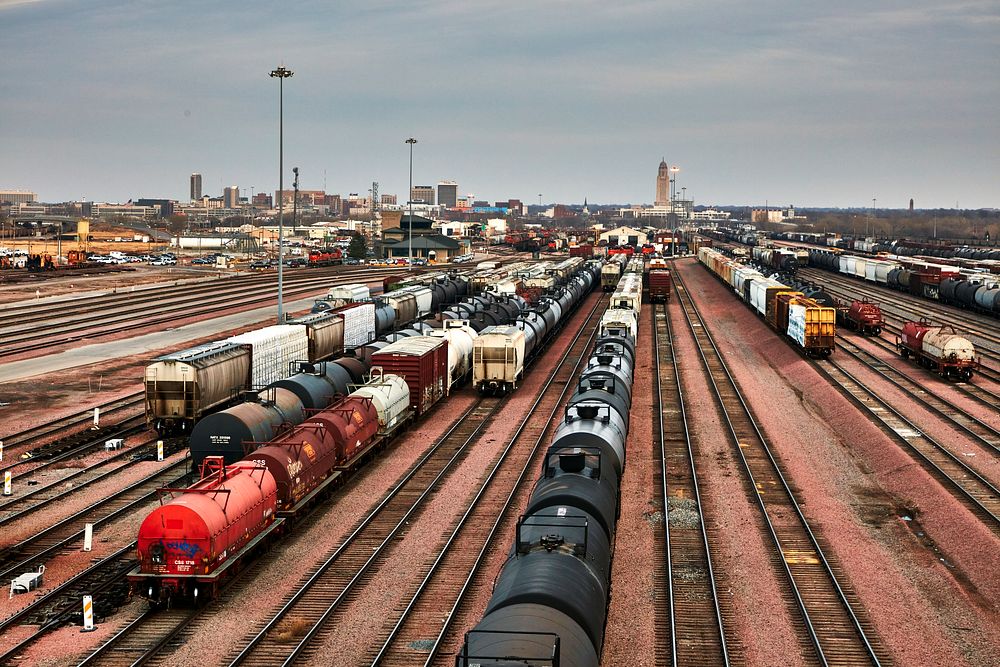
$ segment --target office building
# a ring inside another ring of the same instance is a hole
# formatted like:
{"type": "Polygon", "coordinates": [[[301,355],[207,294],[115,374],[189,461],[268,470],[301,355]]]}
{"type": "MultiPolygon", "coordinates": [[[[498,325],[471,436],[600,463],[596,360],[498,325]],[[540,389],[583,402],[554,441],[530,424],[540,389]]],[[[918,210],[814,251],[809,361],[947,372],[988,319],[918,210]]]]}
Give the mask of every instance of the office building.
{"type": "Polygon", "coordinates": [[[455,208],[457,205],[457,183],[453,181],[442,181],[437,184],[437,204],[444,208],[455,208]]]}
{"type": "Polygon", "coordinates": [[[22,204],[31,204],[37,202],[37,194],[31,191],[17,190],[0,190],[0,203],[4,203],[13,205],[22,204]]]}
{"type": "Polygon", "coordinates": [[[412,187],[410,195],[410,200],[414,203],[423,203],[433,205],[435,202],[435,198],[434,187],[429,185],[420,185],[412,187]]]}
{"type": "Polygon", "coordinates": [[[202,199],[202,175],[199,173],[193,173],[190,177],[190,200],[193,202],[198,201],[202,199]]]}
{"type": "Polygon", "coordinates": [[[225,208],[234,209],[239,208],[240,204],[239,197],[239,190],[238,186],[234,185],[233,186],[225,187],[223,194],[223,204],[225,208]]]}

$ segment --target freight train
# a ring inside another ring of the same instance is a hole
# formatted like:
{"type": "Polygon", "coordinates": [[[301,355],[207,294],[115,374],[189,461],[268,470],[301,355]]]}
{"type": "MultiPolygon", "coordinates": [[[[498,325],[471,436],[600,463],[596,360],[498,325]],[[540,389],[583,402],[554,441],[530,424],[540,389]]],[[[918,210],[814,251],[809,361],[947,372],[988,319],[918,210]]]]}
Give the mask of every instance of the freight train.
{"type": "Polygon", "coordinates": [[[863,334],[877,336],[881,334],[884,321],[880,306],[866,299],[855,299],[849,304],[836,301],[837,323],[863,334]]]}
{"type": "Polygon", "coordinates": [[[378,300],[346,303],[346,299],[360,297],[359,285],[353,285],[347,297],[338,292],[324,300],[330,308],[319,308],[319,312],[289,321],[286,325],[275,326],[169,354],[156,359],[146,368],[144,380],[147,422],[162,434],[189,433],[198,419],[213,410],[236,402],[247,394],[289,376],[302,362],[314,363],[339,356],[346,351],[371,343],[378,337],[455,302],[467,293],[469,280],[460,276],[427,278],[428,284],[407,286],[378,300]],[[332,307],[338,300],[345,301],[344,305],[332,307]]]}
{"type": "MultiPolygon", "coordinates": [[[[457,354],[450,354],[450,333],[461,332],[470,338],[475,331],[464,322],[448,322],[440,334],[422,328],[400,332],[396,341],[367,353],[372,367],[363,384],[255,450],[254,419],[269,419],[260,413],[229,413],[229,424],[246,430],[250,440],[235,438],[226,440],[208,431],[191,449],[202,478],[189,488],[165,490],[171,497],[144,519],[139,529],[138,548],[139,565],[128,575],[132,591],[156,604],[201,602],[214,596],[222,584],[240,569],[244,563],[272,545],[288,527],[350,471],[400,431],[409,421],[421,417],[449,394],[452,378],[469,365],[472,347],[466,343],[457,354]]],[[[339,360],[322,366],[322,378],[302,375],[268,389],[275,394],[299,392],[318,401],[325,398],[324,381],[332,388],[356,367],[339,360]]],[[[591,289],[598,276],[597,263],[589,263],[578,272],[591,289]]],[[[560,302],[559,297],[574,290],[568,287],[552,297],[555,304],[565,303],[564,318],[576,303],[560,302]]],[[[208,418],[197,424],[199,428],[226,420],[208,418]]],[[[531,310],[521,314],[533,320],[531,310]]]]}
{"type": "Polygon", "coordinates": [[[822,305],[779,281],[765,276],[752,268],[728,258],[716,250],[704,247],[699,249],[698,259],[705,267],[725,284],[735,290],[738,296],[774,329],[791,340],[799,350],[812,357],[825,357],[832,353],[835,347],[836,315],[834,308],[822,305]]]}
{"type": "Polygon", "coordinates": [[[926,320],[904,322],[901,332],[901,336],[897,337],[895,345],[901,356],[905,359],[912,355],[918,364],[928,368],[946,378],[968,381],[979,364],[973,344],[965,338],[961,336],[950,326],[936,326],[926,320]]]}
{"type": "MultiPolygon", "coordinates": [[[[616,526],[619,515],[619,488],[625,463],[636,341],[634,330],[616,328],[614,324],[626,318],[616,314],[601,323],[601,332],[543,460],[540,474],[524,512],[517,521],[515,540],[507,560],[497,578],[483,618],[466,635],[455,664],[460,667],[479,665],[572,665],[576,667],[595,667],[600,663],[611,583],[611,564],[616,526]]],[[[631,320],[638,319],[638,311],[631,311],[631,320]]]]}
{"type": "Polygon", "coordinates": [[[899,256],[865,257],[846,254],[836,251],[810,249],[810,262],[820,268],[881,285],[917,296],[984,313],[1000,316],[1000,275],[966,269],[958,266],[899,256]]]}

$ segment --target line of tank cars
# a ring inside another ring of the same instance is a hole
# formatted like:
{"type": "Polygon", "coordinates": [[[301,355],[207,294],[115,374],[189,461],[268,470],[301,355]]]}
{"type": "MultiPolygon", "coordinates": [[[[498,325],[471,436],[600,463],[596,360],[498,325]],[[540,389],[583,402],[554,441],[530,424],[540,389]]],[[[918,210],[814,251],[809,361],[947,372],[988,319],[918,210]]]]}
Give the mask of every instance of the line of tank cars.
{"type": "MultiPolygon", "coordinates": [[[[190,438],[192,460],[201,478],[189,488],[165,490],[161,505],[143,520],[138,537],[139,566],[129,574],[132,590],[156,604],[205,600],[248,559],[269,546],[291,524],[348,474],[413,420],[420,418],[469,376],[488,377],[488,371],[477,368],[473,352],[481,336],[497,342],[505,359],[510,349],[503,337],[493,335],[501,325],[519,333],[524,346],[516,365],[502,370],[509,377],[521,377],[525,356],[535,354],[597,283],[600,263],[577,260],[566,280],[531,305],[518,296],[488,293],[440,304],[441,312],[436,317],[414,318],[408,325],[355,347],[351,356],[306,365],[305,371],[272,381],[254,400],[206,416],[195,423],[190,438]]],[[[375,312],[393,299],[418,294],[405,286],[372,303],[341,305],[332,297],[330,315],[365,306],[369,337],[378,334],[375,312]]],[[[201,366],[200,390],[224,381],[230,374],[214,375],[201,366]]],[[[252,349],[251,367],[255,356],[272,348],[252,349]]],[[[146,386],[154,397],[165,388],[146,386]]],[[[360,299],[360,290],[347,296],[360,299]]]]}
{"type": "Polygon", "coordinates": [[[625,462],[636,348],[637,323],[641,306],[641,275],[627,274],[620,278],[607,311],[603,314],[596,342],[544,457],[538,479],[523,514],[517,520],[515,541],[496,581],[484,616],[466,636],[455,663],[459,666],[570,665],[577,667],[596,667],[600,663],[611,584],[611,566],[616,525],[619,515],[619,488],[625,462]]]}
{"type": "Polygon", "coordinates": [[[789,338],[799,350],[809,356],[824,357],[832,353],[835,346],[836,324],[836,310],[822,304],[776,279],[769,277],[752,267],[727,257],[713,248],[703,247],[698,250],[698,261],[724,283],[736,292],[741,299],[779,333],[789,338]]]}

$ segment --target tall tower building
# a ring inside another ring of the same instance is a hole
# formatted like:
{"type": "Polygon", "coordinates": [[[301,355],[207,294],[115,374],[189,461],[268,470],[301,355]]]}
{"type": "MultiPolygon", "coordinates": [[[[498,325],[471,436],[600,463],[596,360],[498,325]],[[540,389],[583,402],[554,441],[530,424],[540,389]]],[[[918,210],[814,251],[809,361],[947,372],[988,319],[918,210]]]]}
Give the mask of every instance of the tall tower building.
{"type": "Polygon", "coordinates": [[[442,181],[437,184],[437,201],[440,206],[454,209],[457,205],[457,183],[453,181],[442,181]]]}
{"type": "Polygon", "coordinates": [[[656,194],[654,204],[656,206],[668,206],[670,202],[669,189],[669,167],[663,158],[658,169],[656,185],[656,194]]]}
{"type": "Polygon", "coordinates": [[[191,201],[199,201],[202,197],[202,175],[199,173],[193,173],[190,177],[190,197],[191,201]]]}
{"type": "Polygon", "coordinates": [[[223,197],[223,203],[225,208],[234,209],[239,208],[240,204],[239,199],[239,189],[237,185],[224,188],[223,197]]]}

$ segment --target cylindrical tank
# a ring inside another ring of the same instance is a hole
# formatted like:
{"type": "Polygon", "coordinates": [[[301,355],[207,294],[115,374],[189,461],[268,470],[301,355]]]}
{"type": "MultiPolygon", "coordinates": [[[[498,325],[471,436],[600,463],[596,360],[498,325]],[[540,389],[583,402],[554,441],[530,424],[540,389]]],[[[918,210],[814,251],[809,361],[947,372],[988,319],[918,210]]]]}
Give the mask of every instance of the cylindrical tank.
{"type": "Polygon", "coordinates": [[[602,646],[608,589],[607,576],[610,566],[610,547],[602,531],[588,530],[580,524],[585,520],[594,520],[576,508],[566,507],[562,517],[557,516],[558,507],[553,509],[551,518],[547,513],[537,520],[546,522],[544,535],[525,535],[526,527],[519,529],[518,545],[521,549],[516,558],[509,558],[496,582],[486,613],[491,613],[506,606],[520,604],[542,604],[565,613],[584,628],[596,650],[602,646]],[[586,550],[582,558],[569,548],[547,549],[546,544],[556,542],[568,546],[577,544],[586,550]]]}
{"type": "Polygon", "coordinates": [[[380,335],[386,332],[391,331],[396,320],[396,314],[392,306],[381,300],[377,302],[375,311],[376,333],[380,335]]]}
{"type": "Polygon", "coordinates": [[[961,281],[953,278],[945,278],[941,280],[939,290],[940,300],[946,303],[955,303],[958,301],[956,293],[958,287],[961,281]]]}
{"type": "Polygon", "coordinates": [[[625,439],[627,430],[624,422],[614,409],[608,406],[601,409],[598,414],[604,419],[590,419],[580,418],[576,415],[567,415],[554,434],[550,448],[577,447],[593,447],[600,448],[614,464],[619,478],[623,469],[625,458],[625,439]]]}
{"type": "Polygon", "coordinates": [[[964,307],[972,309],[975,305],[975,294],[980,286],[980,282],[968,281],[961,281],[956,289],[956,294],[958,302],[964,307]]]}
{"type": "Polygon", "coordinates": [[[560,658],[563,664],[578,667],[598,667],[599,663],[597,651],[583,627],[567,615],[546,605],[532,604],[519,604],[506,606],[486,615],[466,637],[466,641],[459,656],[467,664],[483,663],[497,656],[518,656],[543,660],[551,657],[554,649],[553,635],[558,636],[560,658]]]}
{"type": "Polygon", "coordinates": [[[314,423],[330,431],[335,444],[337,465],[341,466],[348,463],[376,437],[379,427],[378,413],[373,402],[359,396],[349,396],[339,401],[328,409],[317,414],[304,424],[314,423]]]}
{"type": "Polygon", "coordinates": [[[306,417],[300,398],[286,388],[277,387],[261,392],[262,402],[248,402],[233,406],[225,410],[207,415],[194,425],[190,439],[190,447],[193,469],[197,469],[206,456],[223,456],[227,465],[235,463],[258,444],[270,441],[283,423],[298,424],[306,417]]]}
{"type": "Polygon", "coordinates": [[[409,417],[410,392],[408,386],[401,376],[389,374],[383,374],[373,367],[371,379],[363,386],[352,392],[351,396],[370,399],[377,412],[379,423],[379,432],[384,434],[393,430],[409,417]]]}
{"type": "Polygon", "coordinates": [[[618,514],[618,502],[619,484],[612,456],[595,448],[563,447],[552,446],[547,452],[543,472],[534,489],[525,512],[526,516],[558,505],[569,505],[597,518],[597,523],[609,539],[614,535],[618,514]]]}
{"type": "Polygon", "coordinates": [[[317,410],[324,409],[332,403],[335,392],[334,388],[324,375],[316,375],[308,373],[298,373],[287,378],[272,383],[269,387],[280,387],[289,390],[296,394],[306,410],[317,410]]]}
{"type": "MultiPolygon", "coordinates": [[[[363,360],[355,357],[349,357],[345,356],[338,359],[332,363],[340,366],[349,373],[352,383],[359,384],[364,381],[365,376],[368,372],[370,365],[363,360]]],[[[328,375],[336,371],[328,370],[328,375]]]]}

